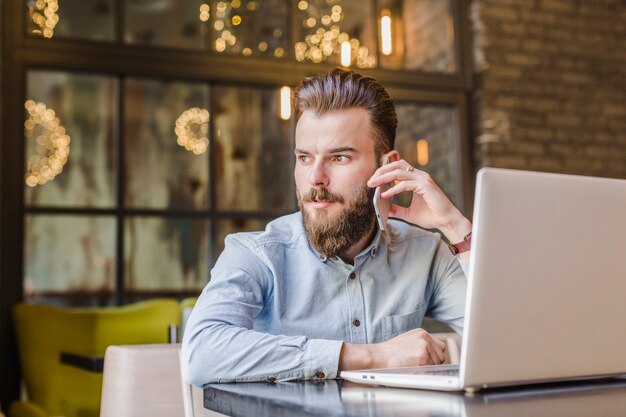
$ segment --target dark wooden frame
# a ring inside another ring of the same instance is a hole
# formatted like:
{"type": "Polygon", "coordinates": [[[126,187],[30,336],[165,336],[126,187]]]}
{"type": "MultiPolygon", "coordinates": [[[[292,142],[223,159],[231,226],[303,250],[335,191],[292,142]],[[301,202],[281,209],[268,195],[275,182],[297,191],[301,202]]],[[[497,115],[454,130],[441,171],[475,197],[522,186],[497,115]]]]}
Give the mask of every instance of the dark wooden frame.
{"type": "MultiPolygon", "coordinates": [[[[309,64],[271,58],[239,57],[167,48],[127,45],[116,42],[95,42],[61,39],[50,40],[25,36],[24,0],[5,0],[1,3],[0,34],[1,52],[0,83],[0,322],[0,403],[5,411],[10,401],[19,398],[19,368],[17,351],[11,321],[11,308],[22,300],[23,280],[24,213],[28,213],[121,214],[157,214],[148,210],[85,210],[25,209],[23,199],[24,148],[20,140],[23,136],[23,104],[26,71],[32,69],[53,69],[113,74],[120,77],[133,76],[221,83],[253,84],[257,86],[297,85],[302,78],[329,69],[328,65],[309,64]]],[[[468,0],[453,0],[455,27],[455,56],[458,70],[453,74],[436,74],[378,69],[360,71],[379,79],[396,99],[428,103],[443,103],[455,105],[458,109],[461,140],[460,164],[464,173],[461,186],[464,197],[464,211],[470,214],[473,195],[473,167],[470,113],[470,96],[473,81],[468,10],[468,0]]],[[[123,22],[122,0],[116,0],[117,22],[123,22]]],[[[118,252],[123,250],[121,222],[118,222],[118,252]]],[[[122,39],[122,24],[116,30],[116,39],[122,39]]],[[[164,214],[203,215],[189,212],[173,212],[164,214]]],[[[244,217],[244,213],[224,213],[244,217]]],[[[118,184],[118,192],[123,192],[122,184],[118,184]]],[[[265,213],[271,217],[277,213],[265,213]]]]}

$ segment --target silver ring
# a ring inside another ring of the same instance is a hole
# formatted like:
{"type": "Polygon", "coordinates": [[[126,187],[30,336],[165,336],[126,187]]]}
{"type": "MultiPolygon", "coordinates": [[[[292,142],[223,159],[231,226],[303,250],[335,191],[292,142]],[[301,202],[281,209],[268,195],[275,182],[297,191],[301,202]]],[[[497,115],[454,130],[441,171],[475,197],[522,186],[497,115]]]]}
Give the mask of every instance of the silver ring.
{"type": "Polygon", "coordinates": [[[406,171],[411,172],[413,172],[415,168],[411,165],[407,165],[409,166],[406,169],[406,171]]]}

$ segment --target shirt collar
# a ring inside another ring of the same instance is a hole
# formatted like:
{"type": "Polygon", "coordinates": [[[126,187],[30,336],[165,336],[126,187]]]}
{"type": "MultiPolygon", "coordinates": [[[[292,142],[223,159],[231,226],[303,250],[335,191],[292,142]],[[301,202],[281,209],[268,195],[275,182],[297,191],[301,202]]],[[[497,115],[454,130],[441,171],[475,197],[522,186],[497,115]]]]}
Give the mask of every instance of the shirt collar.
{"type": "Polygon", "coordinates": [[[379,247],[380,247],[384,236],[386,236],[386,232],[382,231],[377,225],[376,229],[376,233],[371,243],[360,253],[355,257],[355,262],[356,259],[366,255],[370,255],[372,257],[376,257],[379,251],[379,247]]]}

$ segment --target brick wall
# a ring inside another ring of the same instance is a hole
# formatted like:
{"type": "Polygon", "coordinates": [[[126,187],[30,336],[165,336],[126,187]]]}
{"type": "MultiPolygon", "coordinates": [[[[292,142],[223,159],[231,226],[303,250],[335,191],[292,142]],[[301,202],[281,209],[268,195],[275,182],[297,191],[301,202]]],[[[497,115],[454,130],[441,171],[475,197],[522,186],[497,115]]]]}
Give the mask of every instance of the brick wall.
{"type": "Polygon", "coordinates": [[[476,156],[478,166],[493,166],[608,177],[626,178],[626,0],[472,0],[470,11],[474,40],[476,87],[474,96],[476,156]]]}

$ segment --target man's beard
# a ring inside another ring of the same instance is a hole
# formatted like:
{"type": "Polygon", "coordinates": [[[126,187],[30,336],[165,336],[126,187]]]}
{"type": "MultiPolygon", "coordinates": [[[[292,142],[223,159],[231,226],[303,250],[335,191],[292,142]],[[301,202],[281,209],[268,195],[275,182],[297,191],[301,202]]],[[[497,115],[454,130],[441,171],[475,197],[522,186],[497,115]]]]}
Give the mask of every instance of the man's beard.
{"type": "Polygon", "coordinates": [[[370,231],[375,218],[373,203],[374,188],[363,186],[353,200],[349,201],[333,219],[325,209],[307,209],[305,203],[315,201],[331,201],[343,205],[345,200],[342,196],[332,193],[325,188],[313,188],[304,197],[297,193],[299,207],[302,213],[304,229],[312,245],[322,254],[329,257],[340,256],[361,239],[370,231]],[[308,211],[315,210],[315,215],[308,211]]]}

